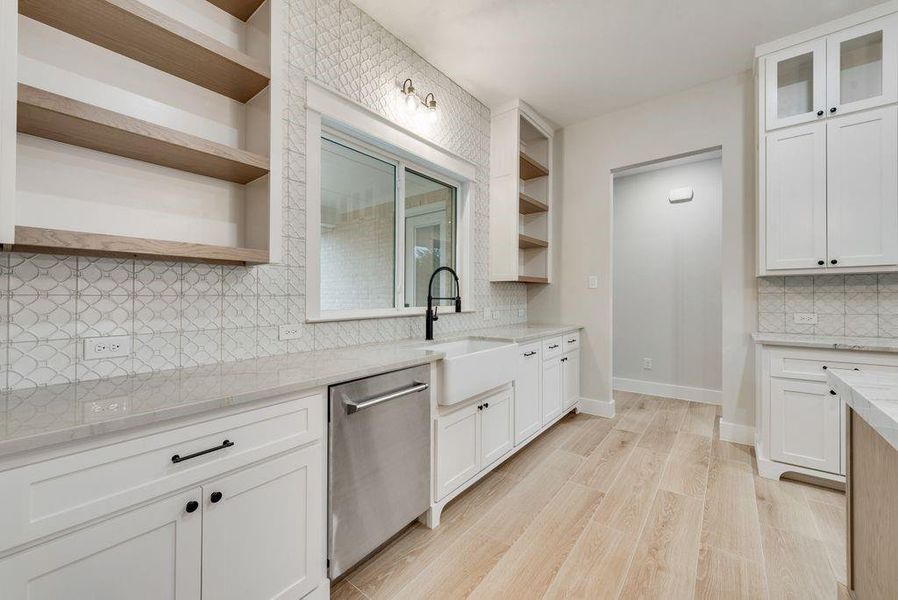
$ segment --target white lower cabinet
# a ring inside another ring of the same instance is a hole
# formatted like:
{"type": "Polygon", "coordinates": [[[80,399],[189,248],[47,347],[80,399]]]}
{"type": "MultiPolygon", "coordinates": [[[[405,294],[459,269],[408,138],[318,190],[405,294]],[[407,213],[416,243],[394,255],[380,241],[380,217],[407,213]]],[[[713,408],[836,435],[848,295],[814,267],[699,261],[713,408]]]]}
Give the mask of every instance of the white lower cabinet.
{"type": "Polygon", "coordinates": [[[322,537],[321,506],[322,448],[319,443],[246,469],[203,487],[203,598],[207,600],[239,600],[254,598],[267,600],[300,598],[318,585],[322,537]]]}
{"type": "Polygon", "coordinates": [[[561,358],[562,368],[562,386],[563,408],[567,409],[576,404],[579,399],[580,393],[580,358],[579,351],[574,351],[566,354],[561,358]]]}
{"type": "Polygon", "coordinates": [[[518,370],[514,386],[514,421],[515,425],[514,440],[516,446],[539,431],[542,423],[541,406],[541,364],[540,343],[535,343],[520,347],[518,370]]]}
{"type": "Polygon", "coordinates": [[[563,409],[563,388],[562,357],[556,357],[544,361],[542,371],[542,424],[545,425],[560,415],[563,409]]]}
{"type": "Polygon", "coordinates": [[[841,463],[842,432],[841,427],[841,397],[831,394],[830,388],[824,383],[773,378],[770,384],[770,459],[827,472],[844,474],[841,463]]]}
{"type": "Polygon", "coordinates": [[[485,468],[503,456],[512,449],[514,444],[512,390],[509,388],[485,400],[480,411],[481,428],[480,437],[480,469],[485,468]]]}
{"type": "Polygon", "coordinates": [[[441,498],[467,481],[479,472],[480,450],[480,410],[478,404],[472,404],[439,418],[437,422],[436,442],[438,454],[436,480],[436,497],[441,498]]]}
{"type": "Polygon", "coordinates": [[[200,489],[196,488],[71,533],[0,560],[0,595],[5,600],[119,600],[125,598],[136,600],[196,600],[200,598],[203,518],[199,505],[202,498],[200,489]]]}

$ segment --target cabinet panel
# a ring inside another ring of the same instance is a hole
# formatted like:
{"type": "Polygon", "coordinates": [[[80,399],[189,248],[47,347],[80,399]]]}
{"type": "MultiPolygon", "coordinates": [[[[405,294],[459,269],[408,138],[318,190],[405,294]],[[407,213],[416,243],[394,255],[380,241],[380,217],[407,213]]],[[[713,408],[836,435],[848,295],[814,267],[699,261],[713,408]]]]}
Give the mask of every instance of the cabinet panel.
{"type": "Polygon", "coordinates": [[[563,405],[565,409],[569,408],[579,401],[580,389],[580,356],[578,351],[574,351],[566,354],[562,359],[563,381],[563,396],[564,400],[563,405]]]}
{"type": "Polygon", "coordinates": [[[481,444],[480,470],[484,469],[504,455],[513,448],[513,429],[512,390],[509,389],[494,395],[484,400],[480,416],[481,444]]]}
{"type": "Polygon", "coordinates": [[[837,474],[841,474],[841,420],[842,404],[839,396],[831,394],[829,386],[821,383],[784,380],[773,378],[770,385],[770,459],[837,474]]]}
{"type": "Polygon", "coordinates": [[[826,99],[826,43],[824,39],[819,39],[774,53],[766,57],[764,62],[766,98],[766,125],[768,130],[805,123],[819,118],[818,113],[824,111],[826,99]]]}
{"type": "Polygon", "coordinates": [[[898,263],[898,108],[893,106],[829,120],[827,126],[827,167],[828,241],[829,267],[848,267],[889,265],[898,263]]]}
{"type": "Polygon", "coordinates": [[[767,134],[766,142],[766,221],[767,268],[771,270],[783,269],[821,268],[826,256],[827,244],[827,196],[826,123],[819,122],[767,134]]]}
{"type": "Polygon", "coordinates": [[[515,381],[514,414],[515,431],[514,438],[515,445],[519,444],[537,432],[541,426],[541,408],[540,404],[541,386],[541,367],[540,344],[537,343],[522,347],[519,357],[518,370],[515,381]]]}
{"type": "Polygon", "coordinates": [[[545,425],[550,421],[561,414],[563,401],[562,398],[563,391],[562,374],[562,365],[561,358],[559,357],[543,361],[542,384],[542,424],[545,425]]]}
{"type": "Polygon", "coordinates": [[[187,502],[201,500],[201,490],[197,488],[74,532],[0,560],[0,588],[4,600],[119,600],[125,598],[132,600],[195,600],[200,597],[202,538],[202,510],[186,513],[187,502]]]}
{"type": "Polygon", "coordinates": [[[896,36],[896,17],[892,15],[840,31],[827,37],[827,114],[836,115],[888,104],[898,100],[898,62],[896,36]]]}
{"type": "Polygon", "coordinates": [[[320,443],[246,469],[203,487],[204,508],[203,547],[203,598],[210,600],[275,599],[300,598],[318,585],[323,566],[321,529],[325,516],[322,506],[322,452],[320,443]]]}
{"type": "Polygon", "coordinates": [[[478,405],[474,404],[439,418],[437,422],[437,482],[436,496],[439,500],[475,475],[479,470],[480,443],[478,405]]]}

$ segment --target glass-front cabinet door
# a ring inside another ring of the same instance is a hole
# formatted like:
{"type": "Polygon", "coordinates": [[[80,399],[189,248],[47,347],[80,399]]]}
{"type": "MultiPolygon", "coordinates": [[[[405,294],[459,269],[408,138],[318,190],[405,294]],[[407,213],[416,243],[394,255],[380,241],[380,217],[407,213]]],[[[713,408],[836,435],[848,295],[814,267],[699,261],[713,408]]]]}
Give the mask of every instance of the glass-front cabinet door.
{"type": "Polygon", "coordinates": [[[823,117],[826,104],[826,39],[820,39],[791,47],[769,55],[765,58],[766,126],[768,130],[809,122],[823,117]]]}
{"type": "Polygon", "coordinates": [[[850,112],[870,108],[898,101],[898,41],[896,37],[896,16],[892,15],[837,32],[827,37],[827,110],[830,117],[850,112]]]}

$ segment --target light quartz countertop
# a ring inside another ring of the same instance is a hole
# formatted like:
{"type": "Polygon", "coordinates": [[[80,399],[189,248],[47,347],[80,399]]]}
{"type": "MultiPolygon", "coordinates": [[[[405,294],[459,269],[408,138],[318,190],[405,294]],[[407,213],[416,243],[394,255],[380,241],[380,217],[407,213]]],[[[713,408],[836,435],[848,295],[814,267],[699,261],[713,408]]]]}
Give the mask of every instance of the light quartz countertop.
{"type": "Polygon", "coordinates": [[[468,337],[499,340],[520,343],[579,330],[579,326],[535,324],[488,328],[454,333],[431,342],[409,339],[385,343],[291,354],[204,366],[11,391],[0,395],[0,457],[76,440],[81,440],[229,407],[261,401],[285,394],[295,394],[338,383],[442,360],[444,354],[427,348],[432,345],[468,337]]]}
{"type": "Polygon", "coordinates": [[[898,339],[867,337],[826,336],[791,334],[769,333],[753,333],[752,336],[755,342],[767,345],[832,349],[874,352],[898,352],[898,339]]]}
{"type": "Polygon", "coordinates": [[[850,371],[846,370],[833,369],[828,371],[829,384],[846,402],[849,406],[898,451],[898,374],[850,371]]]}

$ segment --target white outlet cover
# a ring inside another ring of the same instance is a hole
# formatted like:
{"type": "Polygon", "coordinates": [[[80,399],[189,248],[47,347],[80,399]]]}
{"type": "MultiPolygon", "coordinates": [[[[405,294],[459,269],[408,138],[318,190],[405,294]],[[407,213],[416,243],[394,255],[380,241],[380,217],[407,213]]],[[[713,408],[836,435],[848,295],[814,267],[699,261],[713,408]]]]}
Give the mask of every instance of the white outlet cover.
{"type": "Polygon", "coordinates": [[[588,275],[588,288],[591,289],[597,289],[598,285],[598,277],[594,275],[590,275],[589,277],[588,275]]]}
{"type": "Polygon", "coordinates": [[[818,324],[818,317],[816,313],[794,313],[794,323],[799,324],[818,324]]]}
{"type": "Polygon", "coordinates": [[[107,337],[88,338],[83,340],[83,360],[94,360],[107,359],[121,357],[128,357],[131,353],[131,336],[111,336],[107,337]]]}
{"type": "Polygon", "coordinates": [[[84,406],[84,421],[89,423],[106,420],[114,416],[126,414],[128,410],[129,400],[128,396],[120,396],[87,402],[84,406]]]}
{"type": "Polygon", "coordinates": [[[298,324],[289,324],[279,326],[279,340],[282,341],[297,339],[302,336],[302,325],[298,324]]]}

